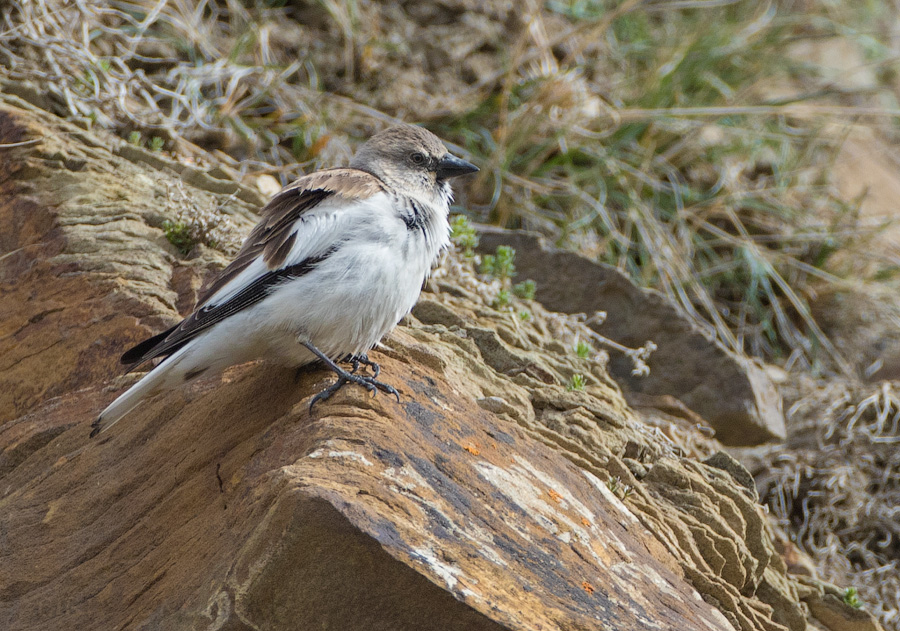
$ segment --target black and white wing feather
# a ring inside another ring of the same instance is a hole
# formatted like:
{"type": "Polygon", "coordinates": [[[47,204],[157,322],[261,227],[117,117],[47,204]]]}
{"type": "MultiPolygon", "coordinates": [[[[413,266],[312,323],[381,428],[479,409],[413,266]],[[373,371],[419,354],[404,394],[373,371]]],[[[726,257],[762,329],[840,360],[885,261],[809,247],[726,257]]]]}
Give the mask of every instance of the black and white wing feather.
{"type": "Polygon", "coordinates": [[[265,298],[273,288],[286,279],[299,277],[310,271],[333,252],[334,240],[327,237],[314,222],[304,225],[303,219],[328,198],[339,197],[348,202],[363,200],[385,190],[384,184],[376,177],[364,171],[348,168],[322,170],[302,177],[278,193],[261,211],[262,219],[252,230],[235,259],[215,279],[200,299],[197,309],[177,325],[140,343],[123,354],[120,361],[134,369],[147,361],[174,353],[202,332],[265,298]]]}

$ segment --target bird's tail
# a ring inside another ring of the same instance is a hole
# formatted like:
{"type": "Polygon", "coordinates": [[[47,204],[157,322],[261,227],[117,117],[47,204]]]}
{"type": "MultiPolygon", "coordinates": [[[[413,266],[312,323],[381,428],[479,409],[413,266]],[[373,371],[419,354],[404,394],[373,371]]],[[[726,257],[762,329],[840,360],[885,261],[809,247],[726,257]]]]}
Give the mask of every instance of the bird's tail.
{"type": "Polygon", "coordinates": [[[130,388],[123,393],[104,409],[92,424],[92,430],[90,435],[92,438],[111,427],[139,405],[147,398],[156,394],[171,385],[173,381],[177,382],[179,377],[183,370],[179,370],[179,351],[160,363],[130,388]]]}

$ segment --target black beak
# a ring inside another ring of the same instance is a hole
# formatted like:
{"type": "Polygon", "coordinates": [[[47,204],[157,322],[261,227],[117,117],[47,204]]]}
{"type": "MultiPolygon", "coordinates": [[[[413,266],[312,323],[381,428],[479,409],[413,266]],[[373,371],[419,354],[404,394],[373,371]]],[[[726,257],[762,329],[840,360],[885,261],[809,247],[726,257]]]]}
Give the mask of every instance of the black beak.
{"type": "Polygon", "coordinates": [[[442,158],[438,164],[436,172],[437,179],[443,180],[479,171],[478,167],[452,154],[446,153],[442,158]]]}

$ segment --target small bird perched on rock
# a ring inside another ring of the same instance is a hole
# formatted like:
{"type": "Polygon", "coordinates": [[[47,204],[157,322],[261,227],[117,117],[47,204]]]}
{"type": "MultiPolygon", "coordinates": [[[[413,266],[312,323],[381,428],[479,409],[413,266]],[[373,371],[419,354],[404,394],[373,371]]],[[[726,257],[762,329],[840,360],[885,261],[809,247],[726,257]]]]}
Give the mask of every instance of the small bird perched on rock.
{"type": "Polygon", "coordinates": [[[452,195],[449,179],[479,170],[474,165],[449,153],[439,138],[421,127],[400,124],[376,134],[361,147],[347,168],[333,168],[307,174],[278,192],[261,211],[262,220],[253,229],[234,261],[219,274],[197,305],[196,310],[176,326],[141,343],[125,353],[120,360],[135,367],[156,358],[165,359],[106,408],[92,425],[91,437],[109,428],[146,398],[183,383],[253,359],[268,358],[296,368],[320,360],[339,376],[336,383],[315,396],[310,406],[330,396],[348,382],[397,395],[395,388],[376,380],[379,369],[365,354],[413,308],[425,280],[449,241],[448,213],[452,195]],[[373,367],[374,376],[356,375],[359,362],[373,367]],[[354,371],[343,370],[336,361],[349,357],[354,371]]]}

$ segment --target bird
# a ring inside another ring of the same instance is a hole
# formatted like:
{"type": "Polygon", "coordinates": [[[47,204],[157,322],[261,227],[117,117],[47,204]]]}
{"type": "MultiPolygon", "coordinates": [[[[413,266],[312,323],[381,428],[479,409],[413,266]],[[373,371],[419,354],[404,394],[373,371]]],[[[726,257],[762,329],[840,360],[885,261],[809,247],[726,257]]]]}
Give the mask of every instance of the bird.
{"type": "Polygon", "coordinates": [[[400,124],[381,131],[362,144],[347,167],[328,168],[304,175],[278,192],[260,211],[261,219],[251,231],[233,261],[218,274],[200,298],[194,311],[173,327],[139,343],[121,356],[121,363],[130,366],[129,372],[152,360],[162,360],[104,409],[92,424],[91,438],[108,429],[147,399],[203,376],[222,372],[226,367],[262,358],[296,369],[320,360],[338,376],[336,382],[313,397],[310,408],[352,382],[376,394],[378,390],[399,396],[396,388],[377,380],[381,368],[366,355],[414,306],[428,276],[450,244],[449,208],[453,198],[450,179],[479,171],[475,165],[449,152],[440,138],[418,125],[400,124]],[[357,374],[360,363],[372,367],[373,376],[357,374]],[[350,363],[350,371],[338,364],[350,363]]]}

